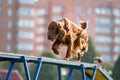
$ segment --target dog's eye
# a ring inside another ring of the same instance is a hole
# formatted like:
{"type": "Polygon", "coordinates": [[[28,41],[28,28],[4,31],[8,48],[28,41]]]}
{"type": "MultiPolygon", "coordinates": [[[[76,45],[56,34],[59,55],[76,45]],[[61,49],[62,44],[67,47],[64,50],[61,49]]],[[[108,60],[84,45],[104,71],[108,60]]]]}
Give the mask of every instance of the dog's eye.
{"type": "Polygon", "coordinates": [[[48,27],[48,29],[52,29],[52,27],[48,27]]]}

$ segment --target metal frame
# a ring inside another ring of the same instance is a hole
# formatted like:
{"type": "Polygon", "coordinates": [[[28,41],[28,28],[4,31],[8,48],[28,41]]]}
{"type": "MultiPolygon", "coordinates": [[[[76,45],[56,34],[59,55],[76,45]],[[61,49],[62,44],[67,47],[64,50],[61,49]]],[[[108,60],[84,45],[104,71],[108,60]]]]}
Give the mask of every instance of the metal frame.
{"type": "Polygon", "coordinates": [[[41,58],[38,58],[38,60],[35,73],[34,74],[33,80],[37,80],[39,73],[41,68],[42,62],[41,58]]]}
{"type": "Polygon", "coordinates": [[[6,78],[6,80],[9,80],[11,75],[11,73],[15,63],[20,62],[24,64],[24,67],[26,76],[26,80],[31,80],[30,74],[28,64],[26,63],[33,63],[37,64],[36,67],[33,79],[32,80],[37,80],[38,78],[39,73],[43,62],[45,64],[57,65],[58,73],[58,80],[62,80],[61,69],[61,68],[65,67],[69,68],[69,70],[66,80],[70,80],[70,79],[73,69],[81,69],[82,76],[82,80],[86,80],[86,76],[85,69],[89,69],[88,68],[92,70],[93,70],[93,72],[91,76],[89,78],[90,80],[94,80],[95,74],[96,74],[96,70],[102,71],[100,72],[107,78],[105,79],[112,80],[113,80],[109,75],[105,74],[103,70],[99,69],[99,67],[95,66],[97,65],[85,63],[79,62],[69,61],[59,60],[43,57],[39,58],[41,57],[30,56],[24,55],[8,54],[4,53],[0,53],[0,61],[10,61],[10,63],[11,63],[9,68],[8,71],[6,78]]]}
{"type": "Polygon", "coordinates": [[[30,75],[28,65],[26,59],[25,55],[24,57],[23,55],[21,58],[23,61],[25,71],[26,75],[26,79],[28,80],[32,80],[30,78],[30,75]]]}
{"type": "MultiPolygon", "coordinates": [[[[79,68],[81,69],[82,76],[82,80],[86,80],[86,78],[85,67],[82,63],[79,68]]],[[[92,74],[89,78],[90,80],[94,80],[97,68],[97,66],[92,67],[90,68],[93,69],[93,73],[92,74]]],[[[66,80],[70,80],[70,79],[73,69],[77,69],[75,68],[70,66],[69,69],[70,67],[66,80]]],[[[61,69],[62,67],[58,65],[58,80],[62,80],[61,75],[61,69]]]]}
{"type": "Polygon", "coordinates": [[[70,80],[70,79],[73,69],[71,66],[67,76],[66,80],[70,80]]]}
{"type": "Polygon", "coordinates": [[[6,80],[9,80],[11,75],[12,70],[15,63],[16,62],[11,61],[11,63],[6,77],[6,80]]]}
{"type": "Polygon", "coordinates": [[[97,66],[94,66],[93,68],[93,72],[91,77],[90,80],[94,80],[97,68],[97,66]]]}
{"type": "Polygon", "coordinates": [[[58,65],[57,67],[58,69],[58,80],[62,80],[61,73],[61,66],[58,65]]]}
{"type": "Polygon", "coordinates": [[[80,65],[82,72],[82,76],[83,80],[86,80],[85,68],[83,64],[81,65],[80,65]]]}

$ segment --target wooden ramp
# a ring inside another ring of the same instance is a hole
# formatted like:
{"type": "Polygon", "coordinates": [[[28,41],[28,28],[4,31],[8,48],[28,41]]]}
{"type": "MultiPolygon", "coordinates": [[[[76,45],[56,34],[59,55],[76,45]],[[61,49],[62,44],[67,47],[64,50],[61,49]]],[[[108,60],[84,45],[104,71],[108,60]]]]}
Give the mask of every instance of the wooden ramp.
{"type": "MultiPolygon", "coordinates": [[[[96,72],[94,79],[95,80],[113,80],[108,74],[105,70],[99,68],[96,72]]],[[[85,71],[88,76],[91,76],[93,72],[94,71],[90,69],[86,69],[85,71]]]]}
{"type": "Polygon", "coordinates": [[[67,76],[66,80],[70,80],[70,79],[73,69],[81,69],[82,76],[82,80],[87,80],[86,77],[86,75],[89,75],[89,80],[113,80],[105,71],[94,64],[92,64],[81,62],[70,61],[60,60],[50,58],[44,57],[31,56],[19,54],[7,53],[0,52],[0,61],[9,61],[11,63],[9,69],[8,68],[8,73],[6,77],[6,80],[9,80],[10,79],[10,75],[13,67],[14,65],[14,64],[19,62],[24,64],[25,71],[26,75],[26,80],[37,80],[42,64],[46,64],[57,65],[58,67],[58,80],[62,80],[61,75],[61,68],[66,67],[70,69],[67,76]],[[28,67],[27,63],[33,63],[37,64],[36,69],[34,74],[34,78],[32,79],[31,79],[29,71],[29,67],[28,67]]]}

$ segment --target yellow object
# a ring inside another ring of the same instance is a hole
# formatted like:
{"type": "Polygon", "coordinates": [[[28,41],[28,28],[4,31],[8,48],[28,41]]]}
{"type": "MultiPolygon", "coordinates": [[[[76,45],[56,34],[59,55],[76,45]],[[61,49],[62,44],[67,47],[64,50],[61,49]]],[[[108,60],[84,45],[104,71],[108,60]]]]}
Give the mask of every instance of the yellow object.
{"type": "MultiPolygon", "coordinates": [[[[98,70],[97,69],[94,80],[109,80],[98,70]]],[[[93,71],[92,69],[88,69],[90,70],[85,70],[86,74],[90,76],[92,75],[93,71]]]]}

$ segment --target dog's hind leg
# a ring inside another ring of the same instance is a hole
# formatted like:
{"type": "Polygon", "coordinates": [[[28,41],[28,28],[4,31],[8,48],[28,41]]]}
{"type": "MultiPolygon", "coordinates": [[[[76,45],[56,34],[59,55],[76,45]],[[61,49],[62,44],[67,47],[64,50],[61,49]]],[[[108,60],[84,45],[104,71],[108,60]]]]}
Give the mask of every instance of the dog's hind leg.
{"type": "Polygon", "coordinates": [[[78,53],[78,57],[77,61],[80,62],[81,62],[81,57],[80,53],[78,53]]]}
{"type": "Polygon", "coordinates": [[[64,60],[70,60],[70,59],[72,56],[70,46],[68,46],[67,52],[65,57],[64,60]]]}

